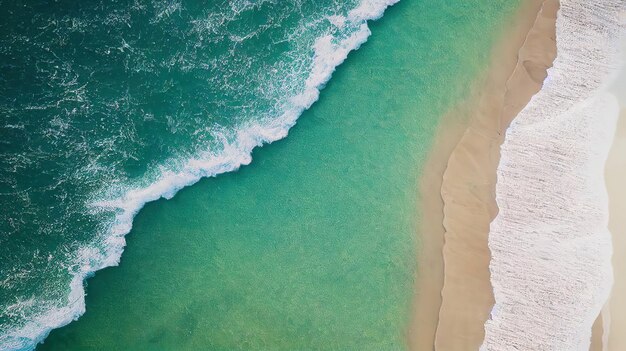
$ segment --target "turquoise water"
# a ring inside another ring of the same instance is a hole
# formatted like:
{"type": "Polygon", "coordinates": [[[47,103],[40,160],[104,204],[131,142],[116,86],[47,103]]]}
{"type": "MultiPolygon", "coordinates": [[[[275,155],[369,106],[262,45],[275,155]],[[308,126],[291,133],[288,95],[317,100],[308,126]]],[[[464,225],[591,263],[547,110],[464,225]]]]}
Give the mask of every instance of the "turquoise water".
{"type": "MultiPolygon", "coordinates": [[[[120,267],[99,271],[87,286],[87,313],[76,322],[52,332],[41,350],[306,349],[402,349],[415,271],[418,175],[439,116],[460,97],[483,64],[500,23],[514,10],[515,3],[483,0],[446,2],[405,0],[389,9],[382,20],[370,24],[374,36],[337,71],[316,104],[302,115],[288,138],[253,152],[253,162],[239,171],[204,180],[171,198],[148,204],[135,219],[120,267]]],[[[350,50],[362,43],[369,33],[362,21],[379,16],[386,2],[360,4],[336,1],[250,2],[138,2],[5,4],[13,14],[2,30],[2,93],[3,137],[1,199],[3,207],[0,242],[0,349],[29,349],[46,330],[66,323],[82,312],[81,278],[92,270],[116,263],[133,215],[147,201],[166,196],[201,177],[222,173],[250,162],[248,152],[261,142],[282,138],[297,116],[317,98],[317,90],[350,50]]]]}

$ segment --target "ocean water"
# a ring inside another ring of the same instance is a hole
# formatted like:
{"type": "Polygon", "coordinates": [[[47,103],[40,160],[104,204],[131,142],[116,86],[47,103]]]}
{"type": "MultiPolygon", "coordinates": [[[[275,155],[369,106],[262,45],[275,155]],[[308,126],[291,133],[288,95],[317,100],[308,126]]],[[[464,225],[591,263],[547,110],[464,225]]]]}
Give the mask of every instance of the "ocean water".
{"type": "Polygon", "coordinates": [[[621,0],[604,0],[591,3],[583,0],[562,0],[557,22],[557,56],[542,89],[516,118],[507,132],[498,173],[496,196],[500,212],[491,225],[489,244],[492,253],[491,278],[496,303],[490,320],[485,324],[486,336],[481,350],[589,350],[592,325],[608,299],[613,281],[611,261],[612,251],[611,234],[608,229],[608,197],[604,178],[605,164],[612,143],[619,111],[618,98],[609,90],[621,66],[620,42],[626,32],[626,3],[621,0]]]}
{"type": "Polygon", "coordinates": [[[54,332],[41,348],[52,350],[120,349],[402,349],[415,268],[417,213],[417,185],[419,172],[439,116],[462,95],[481,68],[501,23],[515,8],[516,2],[484,0],[446,2],[407,0],[391,8],[389,16],[371,25],[378,34],[337,73],[319,102],[303,116],[288,139],[251,153],[254,147],[283,138],[299,116],[318,99],[320,90],[349,52],[364,43],[371,32],[365,21],[378,18],[392,1],[218,1],[0,2],[7,17],[0,25],[0,110],[2,115],[0,165],[0,350],[30,350],[53,329],[67,324],[85,313],[84,279],[99,269],[118,264],[130,230],[130,243],[119,267],[102,271],[88,281],[86,313],[80,320],[54,332]],[[174,193],[202,178],[221,174],[184,190],[172,199],[174,193]],[[133,219],[145,203],[165,197],[150,204],[133,219]]]}

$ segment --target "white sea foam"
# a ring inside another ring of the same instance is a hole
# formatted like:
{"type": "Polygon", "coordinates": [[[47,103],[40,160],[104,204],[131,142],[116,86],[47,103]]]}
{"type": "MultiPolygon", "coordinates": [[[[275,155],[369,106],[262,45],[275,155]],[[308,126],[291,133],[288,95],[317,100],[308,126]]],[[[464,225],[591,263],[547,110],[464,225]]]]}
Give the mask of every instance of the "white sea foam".
{"type": "Polygon", "coordinates": [[[612,283],[611,238],[608,229],[608,198],[604,181],[604,166],[612,140],[619,109],[616,97],[608,92],[607,87],[617,72],[620,62],[618,41],[624,30],[619,14],[626,9],[624,0],[562,0],[557,20],[557,57],[541,90],[515,119],[507,133],[502,149],[496,189],[496,198],[500,212],[491,225],[489,245],[492,255],[490,270],[496,303],[491,318],[485,325],[486,336],[481,350],[589,350],[592,324],[608,298],[612,283]]]}
{"type": "Polygon", "coordinates": [[[163,172],[158,179],[149,186],[125,191],[123,195],[115,199],[97,202],[92,205],[97,208],[115,209],[118,213],[113,224],[105,230],[104,249],[85,247],[78,252],[77,265],[71,268],[74,274],[71,284],[71,291],[67,305],[60,308],[52,307],[44,314],[32,317],[31,321],[21,328],[2,335],[0,340],[3,350],[31,350],[48,335],[51,330],[66,325],[80,317],[85,311],[84,288],[83,281],[98,270],[118,264],[125,244],[125,235],[131,231],[133,218],[146,203],[162,198],[170,199],[178,190],[197,182],[202,178],[236,170],[241,166],[249,164],[252,160],[251,153],[254,148],[286,137],[290,128],[295,125],[298,117],[318,99],[320,91],[329,80],[336,67],[342,63],[350,52],[359,48],[368,38],[371,33],[366,21],[380,18],[388,6],[395,4],[398,0],[363,0],[358,7],[354,9],[345,17],[333,16],[330,20],[334,23],[351,23],[359,28],[346,38],[339,39],[329,35],[318,38],[314,46],[314,58],[304,91],[290,100],[291,104],[279,118],[245,126],[238,130],[232,138],[216,132],[215,139],[222,139],[222,148],[218,151],[206,151],[189,160],[177,172],[167,171],[163,172]]]}

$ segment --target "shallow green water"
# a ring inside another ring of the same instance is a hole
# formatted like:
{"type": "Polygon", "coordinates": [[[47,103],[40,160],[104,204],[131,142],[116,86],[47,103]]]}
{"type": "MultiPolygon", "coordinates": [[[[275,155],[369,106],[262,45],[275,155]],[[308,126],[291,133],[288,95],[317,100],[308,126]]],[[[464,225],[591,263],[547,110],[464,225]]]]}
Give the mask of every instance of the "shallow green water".
{"type": "Polygon", "coordinates": [[[374,35],[340,67],[322,93],[320,100],[301,116],[287,138],[253,152],[253,163],[237,171],[208,179],[180,191],[172,200],[150,203],[136,216],[120,266],[101,271],[87,282],[87,313],[69,326],[53,331],[39,350],[280,350],[334,349],[339,350],[388,350],[403,349],[415,268],[418,216],[417,181],[439,116],[462,95],[483,64],[500,22],[514,10],[515,3],[503,0],[453,0],[404,0],[388,10],[381,20],[370,25],[374,35]]]}

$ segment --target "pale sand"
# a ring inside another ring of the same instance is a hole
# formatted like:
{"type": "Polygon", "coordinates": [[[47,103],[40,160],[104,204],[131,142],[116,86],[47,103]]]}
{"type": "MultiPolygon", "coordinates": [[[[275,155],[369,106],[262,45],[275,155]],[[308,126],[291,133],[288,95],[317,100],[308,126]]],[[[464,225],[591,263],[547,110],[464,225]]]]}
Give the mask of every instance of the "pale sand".
{"type": "Polygon", "coordinates": [[[606,166],[606,182],[609,195],[609,228],[612,234],[614,251],[613,258],[613,265],[615,280],[609,305],[610,317],[608,340],[608,351],[621,351],[626,350],[626,307],[626,181],[626,109],[623,109],[618,124],[615,139],[606,166]]]}
{"type": "Polygon", "coordinates": [[[413,315],[414,319],[409,332],[409,347],[413,350],[478,350],[484,336],[484,324],[494,303],[489,277],[489,253],[487,242],[490,221],[496,216],[495,191],[496,171],[499,159],[499,148],[503,141],[504,132],[511,121],[539,89],[556,54],[555,27],[558,0],[526,0],[492,54],[490,68],[478,82],[470,99],[443,118],[421,184],[422,218],[419,267],[413,315]]]}

